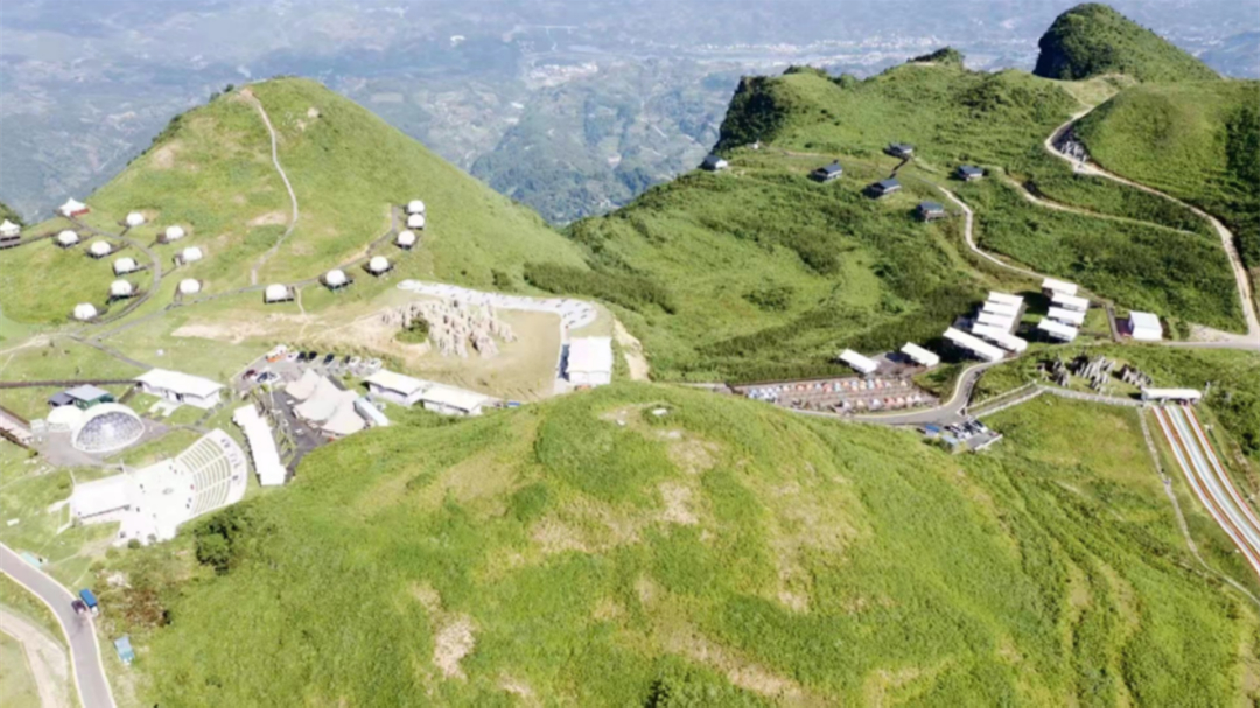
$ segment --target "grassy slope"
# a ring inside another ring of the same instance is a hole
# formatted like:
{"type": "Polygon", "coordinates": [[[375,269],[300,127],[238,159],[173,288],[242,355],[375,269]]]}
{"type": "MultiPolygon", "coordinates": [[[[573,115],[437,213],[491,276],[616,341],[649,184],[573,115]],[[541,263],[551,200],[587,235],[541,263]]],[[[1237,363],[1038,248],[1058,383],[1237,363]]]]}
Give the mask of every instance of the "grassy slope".
{"type": "MultiPolygon", "coordinates": [[[[617,386],[508,414],[439,427],[395,427],[353,437],[309,456],[294,486],[246,506],[247,528],[226,575],[194,573],[195,592],[178,583],[163,586],[172,622],[163,628],[126,627],[148,650],[135,668],[147,676],[149,698],[165,706],[260,705],[343,702],[353,705],[508,705],[505,685],[525,686],[545,705],[642,705],[659,678],[672,689],[711,692],[709,706],[772,703],[756,690],[784,690],[782,704],[870,704],[880,700],[935,705],[1114,703],[1123,696],[1149,704],[1225,704],[1242,697],[1240,651],[1256,628],[1255,610],[1192,567],[1129,412],[1059,403],[1007,412],[999,423],[1011,436],[993,455],[957,458],[929,449],[908,433],[814,421],[749,402],[661,387],[617,386]],[[433,663],[436,636],[466,618],[476,643],[459,665],[467,678],[443,679],[433,663]],[[1082,451],[1072,441],[1105,429],[1099,444],[1082,451]],[[671,408],[662,419],[645,410],[659,403],[671,408]]],[[[179,576],[179,543],[126,555],[131,566],[179,576]]],[[[133,573],[131,590],[103,590],[119,609],[165,581],[133,573]]]]}
{"type": "Polygon", "coordinates": [[[1034,72],[1038,76],[1057,79],[1079,79],[1110,74],[1125,74],[1144,81],[1174,82],[1185,81],[1205,81],[1219,79],[1218,75],[1206,65],[1153,32],[1138,25],[1108,6],[1096,3],[1088,3],[1074,7],[1059,15],[1039,42],[1040,53],[1034,72]]]}
{"type": "Polygon", "coordinates": [[[1260,81],[1233,81],[1209,83],[1169,85],[1145,85],[1125,90],[1082,120],[1076,132],[1085,142],[1093,158],[1106,168],[1191,202],[1222,219],[1235,232],[1242,255],[1254,273],[1260,274],[1260,81]]]}
{"type": "MultiPolygon", "coordinates": [[[[581,266],[577,251],[534,214],[499,196],[359,106],[307,79],[278,79],[248,87],[266,108],[280,139],[279,156],[297,195],[301,213],[295,232],[261,272],[260,282],[291,281],[314,276],[356,256],[391,227],[387,205],[421,197],[429,207],[430,222],[418,249],[400,262],[398,274],[489,286],[493,269],[519,275],[523,260],[549,260],[581,266]]],[[[95,211],[85,220],[105,230],[118,231],[118,221],[133,208],[147,211],[153,221],[132,233],[146,244],[167,224],[183,224],[191,235],[177,244],[154,247],[170,269],[173,257],[184,245],[202,245],[207,259],[170,275],[157,301],[168,302],[180,277],[205,279],[208,293],[248,285],[251,266],[282,235],[290,213],[288,196],[270,161],[270,141],[258,113],[237,91],[180,116],[143,156],[86,200],[95,211]]],[[[108,264],[89,260],[79,251],[62,253],[46,242],[0,253],[5,288],[0,289],[0,308],[18,321],[61,321],[78,300],[99,300],[110,279],[108,264]],[[49,269],[64,276],[66,285],[31,301],[8,293],[39,292],[49,269]]],[[[398,258],[398,251],[389,246],[381,252],[398,258]]]]}

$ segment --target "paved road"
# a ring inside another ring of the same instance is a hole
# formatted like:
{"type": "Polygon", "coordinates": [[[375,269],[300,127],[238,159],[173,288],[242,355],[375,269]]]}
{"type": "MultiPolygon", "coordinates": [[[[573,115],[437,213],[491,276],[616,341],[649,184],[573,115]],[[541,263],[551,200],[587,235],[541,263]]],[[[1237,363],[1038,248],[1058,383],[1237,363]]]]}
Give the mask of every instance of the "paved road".
{"type": "Polygon", "coordinates": [[[111,687],[106,678],[94,625],[89,618],[81,618],[71,608],[71,603],[75,598],[69,591],[46,574],[32,566],[6,545],[0,544],[0,570],[45,602],[52,610],[63,630],[70,648],[76,688],[83,708],[115,708],[111,687]]]}

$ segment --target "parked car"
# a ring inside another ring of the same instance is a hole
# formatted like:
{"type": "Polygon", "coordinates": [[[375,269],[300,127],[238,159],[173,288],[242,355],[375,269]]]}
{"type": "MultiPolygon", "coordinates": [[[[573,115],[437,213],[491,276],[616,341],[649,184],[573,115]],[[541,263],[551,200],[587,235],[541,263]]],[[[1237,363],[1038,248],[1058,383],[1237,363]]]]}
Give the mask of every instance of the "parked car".
{"type": "Polygon", "coordinates": [[[98,602],[94,594],[90,589],[84,588],[79,591],[79,598],[85,606],[87,610],[91,612],[94,616],[99,614],[99,607],[98,602]]]}
{"type": "Polygon", "coordinates": [[[296,350],[288,353],[285,358],[286,362],[292,363],[297,361],[299,354],[296,350]]]}
{"type": "Polygon", "coordinates": [[[87,607],[85,603],[81,600],[76,599],[72,601],[71,606],[75,613],[79,615],[84,615],[87,611],[87,607]]]}
{"type": "Polygon", "coordinates": [[[279,378],[278,374],[269,371],[261,374],[258,378],[258,382],[264,384],[279,378]]]}
{"type": "Polygon", "coordinates": [[[318,353],[314,350],[306,351],[306,359],[308,362],[312,362],[318,357],[318,353]]]}
{"type": "Polygon", "coordinates": [[[254,369],[249,369],[243,375],[243,379],[252,381],[258,377],[258,371],[254,369]]]}
{"type": "Polygon", "coordinates": [[[336,358],[335,354],[330,353],[325,356],[322,363],[325,365],[331,364],[336,358]]]}
{"type": "Polygon", "coordinates": [[[349,365],[351,361],[352,357],[349,355],[347,355],[343,357],[342,362],[341,360],[342,365],[349,365]]]}
{"type": "Polygon", "coordinates": [[[349,365],[352,367],[358,367],[362,363],[362,359],[358,356],[354,356],[350,358],[349,365]]]}

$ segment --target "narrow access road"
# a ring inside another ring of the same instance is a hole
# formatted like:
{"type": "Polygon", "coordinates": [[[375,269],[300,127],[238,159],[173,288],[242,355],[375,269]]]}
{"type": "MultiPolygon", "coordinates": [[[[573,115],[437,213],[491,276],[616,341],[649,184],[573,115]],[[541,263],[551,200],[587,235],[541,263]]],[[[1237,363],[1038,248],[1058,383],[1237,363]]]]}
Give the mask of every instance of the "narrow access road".
{"type": "Polygon", "coordinates": [[[1050,276],[1009,264],[992,254],[978,247],[974,239],[974,211],[950,190],[940,187],[940,191],[953,203],[963,211],[965,216],[964,235],[966,244],[971,251],[982,258],[1006,270],[1028,277],[1040,280],[1050,276]]]}
{"type": "Polygon", "coordinates": [[[284,184],[290,198],[292,207],[292,215],[286,230],[269,250],[263,254],[251,270],[251,284],[258,285],[258,272],[277,251],[292,233],[300,216],[298,202],[290,181],[278,158],[278,140],[273,126],[266,111],[259,100],[247,89],[243,89],[241,95],[257,109],[270,136],[272,161],[284,184]]]}
{"type": "MultiPolygon", "coordinates": [[[[1094,109],[1092,107],[1072,115],[1070,120],[1056,129],[1043,143],[1045,149],[1053,155],[1068,162],[1076,173],[1108,179],[1145,192],[1156,195],[1184,207],[1209,222],[1219,235],[1233,272],[1248,332],[1243,339],[1252,344],[1260,343],[1260,321],[1257,317],[1254,298],[1248,274],[1237,251],[1233,234],[1218,219],[1199,208],[1159,190],[1120,176],[1072,154],[1064,146],[1068,142],[1067,137],[1076,121],[1094,109]]],[[[1076,151],[1082,153],[1083,146],[1076,151]]]]}
{"type": "Polygon", "coordinates": [[[0,544],[0,570],[42,600],[52,611],[63,631],[70,649],[75,683],[82,708],[115,708],[111,687],[106,677],[94,624],[89,616],[79,616],[70,608],[75,596],[51,577],[30,564],[7,546],[0,544]]]}

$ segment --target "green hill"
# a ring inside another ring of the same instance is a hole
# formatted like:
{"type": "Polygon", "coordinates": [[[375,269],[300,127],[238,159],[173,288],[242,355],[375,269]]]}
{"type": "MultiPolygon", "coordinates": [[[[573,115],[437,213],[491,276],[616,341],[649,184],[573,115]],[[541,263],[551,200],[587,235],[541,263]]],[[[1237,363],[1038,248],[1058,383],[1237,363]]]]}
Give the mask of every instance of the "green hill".
{"type": "Polygon", "coordinates": [[[1254,273],[1260,276],[1260,81],[1231,81],[1206,84],[1144,85],[1125,90],[1080,120],[1075,133],[1084,141],[1093,159],[1112,171],[1170,193],[1196,205],[1223,220],[1237,236],[1240,252],[1254,273]]]}
{"type": "Polygon", "coordinates": [[[1072,8],[1059,15],[1038,43],[1040,53],[1033,73],[1046,78],[1075,80],[1110,74],[1122,74],[1152,82],[1210,81],[1221,78],[1206,65],[1148,29],[1143,28],[1108,6],[1096,3],[1087,3],[1072,8]]]}
{"type": "MultiPolygon", "coordinates": [[[[1077,704],[1224,705],[1254,698],[1255,608],[1193,562],[1149,458],[1134,411],[1049,400],[1011,410],[994,420],[1008,438],[988,455],[955,457],[922,444],[914,433],[810,419],[751,402],[661,386],[616,386],[486,418],[435,426],[421,418],[354,436],[308,456],[293,485],[213,517],[179,543],[126,553],[127,586],[99,582],[107,633],[127,628],[143,650],[133,670],[143,674],[144,701],[165,706],[410,705],[748,706],[1077,704]]],[[[1228,544],[1196,506],[1185,507],[1204,556],[1233,564],[1228,544]]]]}
{"type": "MultiPolygon", "coordinates": [[[[368,245],[391,230],[390,205],[420,198],[428,205],[429,223],[417,249],[398,264],[400,274],[489,287],[495,270],[519,281],[524,260],[547,260],[581,266],[577,250],[535,214],[498,195],[363,108],[310,80],[277,79],[230,91],[174,119],[149,150],[85,200],[92,209],[85,222],[114,233],[127,212],[141,209],[151,221],[130,234],[147,245],[169,224],[182,224],[190,235],[176,244],[153,247],[169,271],[174,257],[186,244],[204,248],[206,259],[181,270],[164,286],[172,289],[180,277],[204,279],[207,292],[224,292],[250,284],[250,270],[284,233],[291,219],[291,205],[283,183],[271,161],[271,144],[260,114],[243,92],[249,91],[265,108],[278,135],[278,157],[292,183],[301,213],[292,234],[259,272],[259,282],[290,282],[311,277],[363,254],[368,245]]],[[[63,321],[76,301],[100,301],[112,277],[107,264],[86,259],[80,250],[65,252],[46,242],[0,253],[0,310],[19,321],[63,321]],[[52,271],[66,286],[51,293],[39,283],[52,271]]],[[[33,233],[70,226],[60,219],[32,228],[33,233]]],[[[160,299],[168,303],[173,290],[167,290],[160,299]]]]}

